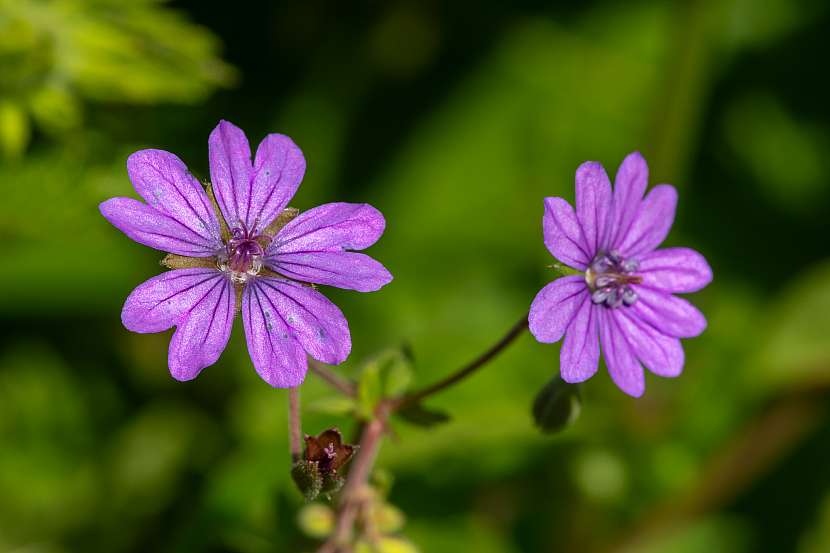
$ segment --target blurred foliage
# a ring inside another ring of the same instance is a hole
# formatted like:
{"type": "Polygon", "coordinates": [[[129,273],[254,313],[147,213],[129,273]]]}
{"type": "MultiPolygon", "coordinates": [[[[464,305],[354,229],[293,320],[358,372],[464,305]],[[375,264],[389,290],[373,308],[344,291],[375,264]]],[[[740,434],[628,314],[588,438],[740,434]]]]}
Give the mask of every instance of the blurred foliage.
{"type": "Polygon", "coordinates": [[[132,243],[101,219],[96,204],[113,195],[134,195],[123,166],[128,153],[144,146],[174,151],[199,176],[207,176],[207,135],[220,117],[235,121],[257,142],[266,132],[285,132],[298,141],[310,165],[293,205],[304,210],[327,201],[368,201],[383,211],[388,223],[385,235],[369,252],[393,271],[394,283],[374,294],[324,290],[349,318],[355,351],[338,371],[360,382],[360,402],[342,401],[312,375],[302,390],[306,433],[337,426],[354,438],[348,414],[369,410],[383,391],[413,389],[435,381],[489,347],[525,311],[537,290],[556,275],[541,239],[542,197],[557,195],[573,200],[573,169],[585,159],[599,159],[612,174],[624,154],[639,148],[651,164],[651,182],[673,182],[680,192],[677,220],[667,244],[699,248],[713,264],[716,282],[693,299],[710,321],[704,336],[686,342],[686,371],[679,379],[648,378],[646,397],[635,401],[618,392],[603,370],[581,388],[581,416],[555,437],[538,433],[529,409],[537,391],[557,373],[558,348],[523,337],[482,372],[420,407],[446,423],[426,428],[394,418],[373,485],[407,518],[387,527],[389,551],[512,553],[610,551],[636,552],[817,553],[827,549],[830,415],[818,408],[809,431],[731,497],[699,507],[693,516],[668,516],[706,491],[713,461],[783,394],[811,389],[823,408],[830,370],[830,278],[828,150],[830,79],[809,60],[826,54],[827,3],[808,0],[641,2],[435,4],[400,1],[335,9],[316,3],[228,5],[190,1],[0,0],[0,236],[4,243],[0,292],[0,550],[43,552],[233,551],[242,553],[311,551],[328,527],[326,506],[305,507],[289,476],[285,396],[259,381],[247,356],[240,323],[222,359],[189,384],[172,381],[166,369],[168,335],[134,335],[120,326],[120,304],[135,285],[157,273],[162,254],[132,243]],[[227,46],[227,61],[218,59],[219,41],[227,46]],[[394,347],[409,343],[412,357],[394,347]],[[646,527],[644,540],[628,540],[646,527]]]}
{"type": "Polygon", "coordinates": [[[8,157],[19,157],[29,143],[32,121],[46,134],[65,138],[68,132],[76,129],[82,124],[85,99],[101,102],[148,103],[170,102],[191,103],[202,100],[217,86],[230,84],[235,79],[235,71],[217,57],[219,42],[209,30],[195,25],[157,0],[1,0],[0,6],[0,153],[8,157]]]}

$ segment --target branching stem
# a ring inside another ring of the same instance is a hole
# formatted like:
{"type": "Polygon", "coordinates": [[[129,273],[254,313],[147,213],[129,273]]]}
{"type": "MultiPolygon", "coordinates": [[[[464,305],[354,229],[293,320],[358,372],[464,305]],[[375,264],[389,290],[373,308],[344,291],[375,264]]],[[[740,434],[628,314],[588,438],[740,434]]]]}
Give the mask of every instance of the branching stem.
{"type": "MultiPolygon", "coordinates": [[[[341,493],[334,530],[328,541],[319,549],[317,553],[345,553],[351,551],[351,543],[354,526],[366,495],[367,485],[389,417],[395,411],[418,402],[452,386],[463,380],[494,359],[498,354],[509,346],[528,326],[526,312],[501,339],[483,353],[445,378],[420,390],[398,398],[387,398],[380,401],[371,420],[366,423],[360,439],[360,447],[352,463],[346,483],[341,493]]],[[[312,360],[308,363],[312,371],[336,388],[348,395],[354,395],[354,386],[312,360]]]]}

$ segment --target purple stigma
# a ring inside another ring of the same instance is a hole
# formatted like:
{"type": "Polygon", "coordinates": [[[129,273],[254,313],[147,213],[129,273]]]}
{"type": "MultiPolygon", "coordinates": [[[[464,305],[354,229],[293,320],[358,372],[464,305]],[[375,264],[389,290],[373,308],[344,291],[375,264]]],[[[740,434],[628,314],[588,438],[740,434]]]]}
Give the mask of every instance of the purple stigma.
{"type": "Polygon", "coordinates": [[[625,260],[616,252],[600,252],[593,260],[587,269],[585,275],[585,280],[592,293],[591,297],[593,304],[602,305],[613,309],[624,305],[629,306],[634,304],[638,297],[636,292],[631,288],[630,284],[636,284],[641,282],[642,278],[632,273],[638,269],[638,261],[631,259],[625,260]]]}
{"type": "Polygon", "coordinates": [[[231,231],[231,236],[227,243],[225,249],[218,255],[218,267],[224,272],[230,273],[231,279],[237,283],[244,283],[252,276],[256,276],[262,268],[262,259],[264,255],[264,249],[260,241],[261,237],[253,235],[242,222],[240,227],[234,227],[231,231]]]}

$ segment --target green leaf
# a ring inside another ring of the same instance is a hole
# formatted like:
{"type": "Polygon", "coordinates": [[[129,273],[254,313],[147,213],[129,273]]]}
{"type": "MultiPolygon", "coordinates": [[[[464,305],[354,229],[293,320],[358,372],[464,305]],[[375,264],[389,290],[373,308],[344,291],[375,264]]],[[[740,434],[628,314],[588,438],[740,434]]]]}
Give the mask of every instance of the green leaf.
{"type": "Polygon", "coordinates": [[[752,364],[762,377],[758,383],[773,388],[801,385],[827,385],[829,373],[826,369],[830,360],[830,319],[827,315],[830,310],[830,262],[824,262],[817,265],[794,279],[777,300],[771,303],[767,308],[768,313],[760,347],[752,364]]]}
{"type": "Polygon", "coordinates": [[[446,412],[442,411],[427,409],[421,403],[416,403],[397,412],[397,415],[407,422],[417,426],[427,428],[448,422],[451,418],[446,412]]]}
{"type": "Polygon", "coordinates": [[[382,393],[382,387],[380,379],[380,368],[378,364],[374,362],[369,362],[363,368],[358,381],[357,394],[357,410],[359,415],[365,419],[371,418],[382,393]]]}
{"type": "Polygon", "coordinates": [[[385,397],[393,397],[403,394],[410,386],[412,379],[412,369],[410,361],[403,352],[397,351],[386,360],[381,369],[382,373],[384,393],[385,397]]]}
{"type": "Polygon", "coordinates": [[[555,433],[563,430],[578,417],[581,405],[578,385],[566,383],[557,375],[544,386],[537,394],[532,407],[533,417],[538,427],[545,433],[555,433]]]}
{"type": "Polygon", "coordinates": [[[359,407],[356,401],[352,398],[341,396],[327,396],[322,398],[318,398],[305,404],[307,409],[318,413],[341,416],[349,415],[359,407]]]}
{"type": "Polygon", "coordinates": [[[10,158],[16,158],[20,156],[28,144],[30,136],[30,127],[27,115],[21,106],[15,103],[8,101],[0,102],[0,153],[3,157],[10,158]]]}
{"type": "Polygon", "coordinates": [[[398,532],[402,530],[406,520],[406,518],[402,511],[393,505],[383,502],[378,502],[372,511],[371,516],[372,522],[379,532],[386,534],[390,534],[398,532]]]}
{"type": "Polygon", "coordinates": [[[378,402],[384,398],[400,396],[409,388],[412,378],[411,355],[404,349],[391,349],[380,352],[365,363],[358,384],[358,395],[357,399],[358,411],[365,419],[371,416],[378,402]]]}

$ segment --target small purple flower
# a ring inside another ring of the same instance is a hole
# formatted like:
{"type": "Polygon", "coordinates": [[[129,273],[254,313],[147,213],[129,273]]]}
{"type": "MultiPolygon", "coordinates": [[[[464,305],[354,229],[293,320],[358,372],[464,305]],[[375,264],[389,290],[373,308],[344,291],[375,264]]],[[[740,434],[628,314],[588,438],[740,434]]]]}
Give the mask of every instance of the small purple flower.
{"type": "Polygon", "coordinates": [[[561,197],[546,198],[543,228],[545,245],[556,258],[584,274],[559,278],[542,289],[533,301],[529,315],[529,329],[539,342],[552,343],[566,336],[560,352],[560,370],[563,380],[572,383],[585,381],[597,371],[601,344],[604,358],[612,379],[626,394],[640,397],[645,390],[644,366],[657,375],[673,378],[683,372],[684,352],[679,339],[697,336],[706,328],[706,319],[693,305],[672,294],[695,292],[706,286],[712,279],[711,269],[702,255],[688,248],[656,249],[669,232],[674,218],[677,194],[672,185],[657,185],[643,198],[648,178],[648,167],[642,156],[636,152],[626,156],[617,173],[613,192],[605,169],[597,162],[585,162],[576,171],[576,211],[561,197]]]}
{"type": "Polygon", "coordinates": [[[101,203],[100,210],[106,219],[136,242],[170,253],[162,263],[172,269],[145,282],[129,294],[121,314],[124,327],[138,333],[160,332],[176,326],[169,348],[168,363],[173,378],[184,381],[194,379],[202,369],[216,362],[227,344],[236,312],[241,310],[249,352],[258,374],[273,387],[293,387],[302,383],[307,369],[307,354],[324,363],[337,364],[347,359],[352,347],[347,321],[341,311],[308,282],[365,292],[378,290],[393,278],[377,260],[352,250],[363,250],[377,241],[385,229],[383,214],[368,204],[329,203],[302,213],[286,208],[302,180],[306,166],[302,152],[287,135],[270,134],[260,143],[252,163],[249,144],[243,130],[222,120],[209,136],[211,186],[205,189],[175,154],[159,150],[142,150],[130,155],[126,165],[134,188],[146,203],[130,198],[113,198],[101,203]]]}

